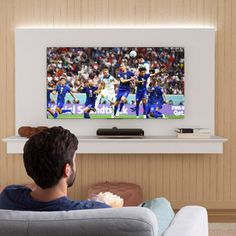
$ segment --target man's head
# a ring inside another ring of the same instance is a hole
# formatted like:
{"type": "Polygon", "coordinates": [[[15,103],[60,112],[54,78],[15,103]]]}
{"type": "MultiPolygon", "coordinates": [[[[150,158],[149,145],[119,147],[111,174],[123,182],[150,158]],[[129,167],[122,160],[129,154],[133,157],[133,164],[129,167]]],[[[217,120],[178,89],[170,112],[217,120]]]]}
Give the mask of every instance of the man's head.
{"type": "Polygon", "coordinates": [[[74,134],[67,130],[61,127],[52,127],[30,137],[30,138],[26,143],[24,147],[23,159],[27,174],[34,180],[37,185],[43,189],[50,188],[58,184],[61,178],[66,178],[68,188],[73,184],[75,177],[76,170],[75,165],[75,153],[78,147],[78,140],[74,134]]]}
{"type": "Polygon", "coordinates": [[[89,79],[88,82],[88,86],[90,87],[94,86],[94,83],[92,79],[89,79]]]}
{"type": "Polygon", "coordinates": [[[55,86],[55,82],[54,81],[50,81],[49,83],[48,81],[48,87],[52,87],[51,88],[55,86]]]}
{"type": "Polygon", "coordinates": [[[144,58],[145,57],[141,54],[137,56],[138,63],[143,64],[145,62],[144,58]]]}
{"type": "Polygon", "coordinates": [[[144,67],[140,67],[139,70],[139,76],[143,77],[146,73],[146,68],[144,67]]]}
{"type": "Polygon", "coordinates": [[[123,62],[120,66],[120,71],[125,72],[126,71],[126,67],[124,63],[123,62]]]}
{"type": "Polygon", "coordinates": [[[66,78],[65,77],[61,77],[60,80],[60,84],[61,86],[65,86],[66,84],[66,78]]]}
{"type": "Polygon", "coordinates": [[[103,70],[103,74],[105,78],[107,78],[109,74],[109,71],[107,67],[104,67],[103,70]]]}
{"type": "Polygon", "coordinates": [[[157,81],[156,78],[152,77],[150,81],[150,86],[156,86],[157,85],[157,81]]]}

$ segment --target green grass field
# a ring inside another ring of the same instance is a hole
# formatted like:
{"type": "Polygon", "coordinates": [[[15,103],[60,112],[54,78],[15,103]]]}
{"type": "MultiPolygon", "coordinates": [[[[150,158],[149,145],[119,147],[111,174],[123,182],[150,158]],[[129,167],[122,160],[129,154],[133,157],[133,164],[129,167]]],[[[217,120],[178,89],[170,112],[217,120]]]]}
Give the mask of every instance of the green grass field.
{"type": "MultiPolygon", "coordinates": [[[[63,114],[60,114],[57,119],[84,119],[83,114],[81,115],[63,114]]],[[[92,114],[90,115],[91,119],[111,119],[111,115],[104,115],[92,114]]],[[[114,118],[117,119],[136,119],[136,115],[119,115],[121,116],[114,118]]],[[[181,119],[185,117],[181,115],[179,116],[166,116],[165,119],[181,119]]],[[[52,115],[50,115],[49,114],[48,119],[54,119],[52,115]]],[[[142,115],[140,115],[139,119],[144,119],[142,115]]],[[[151,118],[149,119],[154,119],[152,118],[151,118]]]]}

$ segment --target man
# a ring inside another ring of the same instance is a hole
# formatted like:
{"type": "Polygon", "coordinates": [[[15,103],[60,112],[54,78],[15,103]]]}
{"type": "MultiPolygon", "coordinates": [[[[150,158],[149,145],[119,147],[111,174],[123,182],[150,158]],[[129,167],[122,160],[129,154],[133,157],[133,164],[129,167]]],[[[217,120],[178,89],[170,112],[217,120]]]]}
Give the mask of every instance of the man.
{"type": "Polygon", "coordinates": [[[140,67],[138,71],[139,71],[139,73],[135,81],[136,85],[137,85],[136,96],[136,118],[139,118],[139,106],[141,101],[142,101],[143,107],[143,117],[146,118],[146,112],[147,94],[147,82],[150,76],[151,75],[146,73],[146,68],[144,67],[140,67]]]}
{"type": "Polygon", "coordinates": [[[51,98],[51,94],[55,95],[54,94],[56,93],[55,88],[55,84],[53,80],[49,82],[48,81],[47,94],[47,110],[53,117],[54,113],[51,108],[51,101],[52,103],[51,98]]]}
{"type": "MultiPolygon", "coordinates": [[[[24,147],[23,158],[26,171],[28,175],[34,180],[36,187],[32,189],[19,185],[11,185],[5,188],[0,194],[0,209],[31,211],[64,211],[88,209],[107,208],[111,207],[104,203],[102,199],[98,201],[87,200],[83,201],[73,201],[67,197],[67,189],[73,185],[76,175],[76,166],[75,161],[76,155],[76,151],[78,147],[78,138],[68,130],[61,127],[52,127],[30,137],[24,147]]],[[[174,217],[174,213],[169,202],[163,198],[158,198],[142,203],[141,206],[149,208],[153,211],[157,218],[160,232],[164,225],[168,226],[173,218],[174,217]]]]}
{"type": "Polygon", "coordinates": [[[114,118],[114,103],[116,98],[115,93],[115,85],[117,85],[117,81],[116,80],[113,76],[109,74],[109,71],[107,67],[104,67],[103,71],[103,75],[101,79],[101,84],[103,87],[103,88],[98,96],[95,105],[96,110],[102,97],[106,98],[109,102],[110,103],[111,111],[112,113],[111,118],[114,118]]]}
{"type": "Polygon", "coordinates": [[[129,96],[130,90],[130,82],[134,80],[135,79],[134,74],[133,72],[127,70],[125,65],[123,64],[121,64],[120,69],[120,71],[117,76],[120,81],[120,82],[117,95],[116,97],[116,101],[114,107],[114,116],[119,116],[120,111],[121,112],[124,105],[127,101],[127,97],[129,96]],[[118,112],[118,107],[120,103],[120,107],[118,112]]]}
{"type": "Polygon", "coordinates": [[[32,136],[25,144],[23,156],[24,164],[27,174],[34,180],[36,187],[32,190],[26,187],[18,185],[12,185],[5,188],[0,195],[0,209],[42,211],[78,210],[79,209],[109,208],[109,206],[103,203],[94,201],[76,201],[70,200],[67,196],[67,191],[68,187],[72,186],[76,175],[76,164],[75,166],[76,151],[78,147],[78,141],[75,135],[68,130],[64,129],[61,127],[52,127],[32,136]]]}
{"type": "Polygon", "coordinates": [[[78,101],[75,96],[72,92],[70,88],[67,84],[67,81],[65,77],[61,77],[60,79],[59,86],[58,84],[56,88],[57,96],[57,104],[55,112],[53,116],[55,117],[53,118],[57,118],[59,114],[65,113],[68,112],[73,112],[69,109],[63,109],[65,102],[65,98],[67,93],[71,93],[69,94],[74,98],[74,102],[76,102],[78,101]]]}
{"type": "Polygon", "coordinates": [[[160,81],[155,79],[156,78],[152,78],[151,81],[150,85],[147,90],[148,94],[148,100],[146,112],[146,117],[149,118],[149,115],[154,118],[156,119],[159,118],[165,118],[165,115],[160,112],[160,111],[162,108],[163,103],[167,102],[166,101],[166,98],[162,88],[160,86],[160,81]]]}
{"type": "Polygon", "coordinates": [[[100,87],[96,86],[93,81],[94,80],[89,79],[88,81],[85,81],[84,85],[81,85],[78,90],[82,93],[84,93],[86,94],[86,98],[85,107],[83,111],[84,111],[84,118],[86,119],[90,119],[90,114],[89,116],[90,111],[96,111],[95,107],[95,103],[97,98],[98,93],[100,93],[100,87]]]}

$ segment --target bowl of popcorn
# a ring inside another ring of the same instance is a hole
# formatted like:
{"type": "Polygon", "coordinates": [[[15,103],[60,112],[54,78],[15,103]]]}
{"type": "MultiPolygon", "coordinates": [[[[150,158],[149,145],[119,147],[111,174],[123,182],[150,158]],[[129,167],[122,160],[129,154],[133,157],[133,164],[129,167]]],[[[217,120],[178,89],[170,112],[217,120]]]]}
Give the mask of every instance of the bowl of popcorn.
{"type": "Polygon", "coordinates": [[[92,200],[102,202],[112,207],[113,208],[119,208],[123,207],[124,201],[121,197],[110,192],[100,192],[99,194],[92,196],[93,197],[89,200],[92,200]]]}

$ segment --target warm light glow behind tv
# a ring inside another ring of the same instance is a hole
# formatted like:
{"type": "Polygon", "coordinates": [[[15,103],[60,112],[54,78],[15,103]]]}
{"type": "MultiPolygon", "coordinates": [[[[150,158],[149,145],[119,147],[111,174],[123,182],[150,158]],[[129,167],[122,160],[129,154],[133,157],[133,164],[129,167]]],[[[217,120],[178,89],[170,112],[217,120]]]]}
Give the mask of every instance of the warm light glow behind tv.
{"type": "Polygon", "coordinates": [[[90,47],[86,48],[82,47],[47,47],[47,117],[50,119],[112,119],[175,119],[184,118],[184,87],[185,79],[184,68],[185,64],[184,51],[184,47],[90,47]]]}

